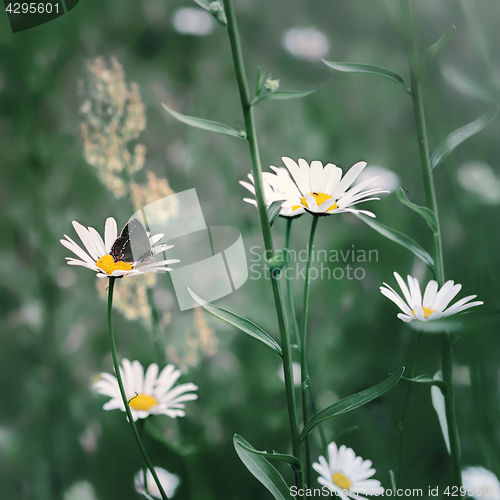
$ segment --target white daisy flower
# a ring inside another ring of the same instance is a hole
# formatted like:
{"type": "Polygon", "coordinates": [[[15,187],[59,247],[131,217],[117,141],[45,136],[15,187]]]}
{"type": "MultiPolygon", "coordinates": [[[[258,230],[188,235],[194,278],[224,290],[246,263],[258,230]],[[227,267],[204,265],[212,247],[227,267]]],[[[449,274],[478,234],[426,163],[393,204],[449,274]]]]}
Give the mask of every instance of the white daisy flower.
{"type": "Polygon", "coordinates": [[[66,239],[60,239],[61,244],[74,253],[79,259],[71,257],[66,258],[68,265],[81,266],[98,272],[96,277],[122,277],[154,272],[167,272],[173,270],[167,265],[181,261],[177,259],[172,259],[156,261],[154,256],[173,247],[173,245],[157,244],[163,237],[163,233],[151,236],[137,219],[131,219],[123,229],[119,238],[115,219],[111,217],[105,221],[104,241],[97,231],[93,227],[86,228],[76,221],[72,222],[74,228],[84,245],[87,251],[84,250],[68,236],[64,235],[66,239]],[[139,256],[133,257],[139,252],[139,256]]]}
{"type": "Polygon", "coordinates": [[[476,295],[465,296],[447,309],[445,309],[460,291],[463,285],[459,284],[455,284],[452,280],[447,281],[438,292],[438,283],[434,280],[429,281],[426,287],[423,298],[418,280],[413,277],[408,275],[408,286],[397,272],[393,273],[403,293],[405,300],[391,287],[385,283],[380,288],[381,293],[395,303],[403,312],[396,316],[403,321],[408,323],[414,320],[424,321],[435,320],[455,314],[475,306],[482,305],[482,301],[469,302],[478,296],[476,295]]]}
{"type": "MultiPolygon", "coordinates": [[[[137,472],[134,476],[134,485],[137,492],[147,498],[156,498],[161,500],[162,498],[161,494],[152,474],[148,468],[146,476],[147,493],[145,487],[144,474],[143,470],[137,472]]],[[[176,490],[180,483],[180,479],[177,475],[173,474],[162,468],[158,467],[153,467],[156,473],[163,489],[168,498],[174,497],[176,490]]]]}
{"type": "Polygon", "coordinates": [[[267,172],[263,173],[263,178],[275,191],[287,195],[282,207],[292,209],[292,211],[302,208],[313,214],[322,215],[328,215],[347,212],[356,213],[362,213],[371,217],[375,217],[374,213],[364,210],[358,210],[351,207],[361,202],[380,199],[374,196],[388,191],[378,188],[374,188],[364,191],[362,190],[375,179],[373,178],[368,179],[349,189],[349,188],[366,166],[366,162],[357,162],[342,178],[342,169],[330,163],[324,166],[320,161],[313,161],[310,165],[303,159],[298,159],[298,165],[294,160],[283,156],[282,160],[290,173],[292,178],[281,169],[271,166],[275,174],[267,172]]]}
{"type": "MultiPolygon", "coordinates": [[[[184,409],[186,401],[196,400],[198,396],[190,391],[195,391],[199,388],[191,383],[182,384],[174,387],[175,383],[181,375],[181,371],[175,369],[174,365],[167,365],[158,376],[159,366],[154,363],[149,366],[145,374],[142,364],[138,361],[131,362],[127,359],[123,359],[120,370],[126,395],[134,421],[140,418],[145,418],[151,415],[163,414],[173,418],[185,415],[184,409]]],[[[123,402],[116,377],[108,373],[100,373],[101,378],[91,386],[99,393],[108,396],[112,399],[103,405],[103,410],[119,409],[126,412],[123,402]]]]}
{"type": "Polygon", "coordinates": [[[382,495],[384,490],[378,480],[370,479],[375,473],[375,469],[371,468],[372,462],[356,456],[353,450],[343,445],[339,447],[332,441],[328,446],[328,453],[329,457],[328,461],[322,456],[319,457],[319,463],[313,463],[313,467],[320,475],[318,482],[322,485],[327,487],[336,495],[345,500],[349,497],[356,499],[365,498],[362,494],[369,495],[382,495]]]}
{"type": "MultiPolygon", "coordinates": [[[[269,207],[274,201],[283,201],[288,198],[288,194],[279,190],[278,188],[271,186],[264,178],[263,180],[264,194],[267,207],[269,207]]],[[[302,214],[306,211],[303,207],[299,206],[293,207],[282,207],[280,213],[281,216],[288,217],[294,217],[302,214]]],[[[251,184],[245,181],[239,181],[240,184],[247,189],[255,196],[255,184],[253,174],[248,174],[251,184]]],[[[279,168],[279,175],[286,179],[293,184],[288,172],[285,168],[279,168]]],[[[251,198],[243,198],[244,201],[253,205],[257,206],[256,200],[251,198]]]]}
{"type": "Polygon", "coordinates": [[[500,483],[495,474],[480,466],[475,467],[465,467],[462,471],[462,479],[463,485],[467,490],[467,494],[479,500],[500,500],[500,483]]]}

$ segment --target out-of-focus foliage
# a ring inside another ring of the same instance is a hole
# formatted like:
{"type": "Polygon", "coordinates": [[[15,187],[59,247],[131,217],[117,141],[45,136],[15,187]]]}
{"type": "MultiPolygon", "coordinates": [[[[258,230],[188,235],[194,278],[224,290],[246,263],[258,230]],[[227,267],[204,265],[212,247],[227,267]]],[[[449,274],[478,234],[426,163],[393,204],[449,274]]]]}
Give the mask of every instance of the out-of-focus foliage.
{"type": "MultiPolygon", "coordinates": [[[[262,246],[257,211],[241,199],[248,195],[238,182],[246,177],[251,165],[246,142],[180,124],[162,109],[161,102],[184,114],[223,123],[239,131],[243,124],[227,35],[219,23],[206,37],[181,34],[172,27],[177,8],[197,6],[183,1],[146,0],[139,2],[82,0],[71,12],[45,25],[12,35],[5,14],[0,14],[0,149],[1,153],[0,286],[0,442],[2,498],[28,500],[137,498],[132,478],[143,465],[122,412],[101,410],[105,400],[89,389],[96,372],[111,371],[104,303],[90,271],[65,265],[66,250],[58,243],[64,233],[72,235],[72,219],[101,230],[108,215],[124,225],[133,211],[127,197],[116,198],[99,179],[81,138],[81,124],[90,122],[77,82],[86,78],[87,64],[104,64],[137,85],[145,107],[131,124],[134,132],[120,138],[130,157],[117,158],[122,167],[146,163],[134,176],[138,186],[168,178],[167,192],[196,188],[208,224],[233,226],[242,231],[250,267],[248,283],[217,304],[250,319],[278,339],[270,285],[262,270],[262,246]]],[[[288,421],[279,357],[260,343],[197,309],[180,313],[168,281],[155,288],[168,311],[159,321],[168,359],[182,366],[187,380],[199,385],[199,399],[189,405],[185,419],[152,418],[171,448],[144,434],[154,464],[181,476],[178,498],[203,500],[268,498],[268,494],[239,461],[232,443],[236,432],[258,449],[290,453],[288,421]]],[[[500,476],[498,286],[500,124],[497,118],[444,159],[435,175],[444,245],[446,276],[463,284],[464,294],[476,293],[486,304],[474,312],[479,324],[461,336],[454,347],[459,422],[464,465],[482,464],[500,476]]],[[[375,384],[409,363],[416,334],[396,318],[396,309],[377,289],[394,271],[430,279],[430,271],[407,250],[387,240],[352,215],[326,217],[319,222],[315,248],[328,250],[315,261],[320,278],[312,281],[308,351],[312,378],[320,409],[375,384]],[[342,261],[341,253],[372,250],[370,262],[342,261]],[[364,280],[348,279],[346,266],[364,268],[364,280]],[[339,261],[329,258],[336,249],[339,261]]],[[[304,99],[264,101],[255,108],[263,166],[281,166],[280,156],[332,162],[345,169],[360,159],[395,172],[413,204],[425,205],[411,103],[404,89],[371,75],[336,73],[331,84],[304,99]]],[[[251,89],[259,67],[280,81],[280,91],[317,89],[331,81],[333,72],[312,56],[321,36],[302,37],[293,55],[284,49],[285,32],[312,27],[327,37],[328,45],[320,44],[326,60],[374,64],[393,70],[408,81],[405,41],[397,24],[398,2],[365,0],[248,2],[235,1],[251,89]]],[[[425,97],[431,147],[435,147],[453,131],[475,119],[492,107],[477,97],[495,101],[500,84],[496,47],[500,42],[498,2],[491,0],[452,2],[421,0],[414,2],[422,52],[454,24],[457,36],[426,66],[425,97]]],[[[404,389],[399,386],[365,406],[323,424],[326,434],[373,461],[377,480],[390,487],[389,470],[396,468],[404,389]]],[[[414,387],[410,408],[404,486],[423,487],[448,484],[449,462],[428,386],[414,387]]],[[[432,236],[424,219],[398,201],[395,192],[370,205],[380,222],[409,235],[430,253],[432,236]]],[[[148,364],[157,360],[146,317],[128,319],[116,309],[115,322],[119,355],[148,364]]],[[[297,305],[301,299],[305,248],[311,218],[305,215],[293,224],[292,237],[297,275],[292,284],[297,305]]],[[[439,340],[431,334],[424,339],[417,372],[433,374],[439,366],[439,340]]],[[[108,137],[111,131],[88,126],[87,143],[106,149],[94,134],[108,137]]],[[[284,244],[285,221],[277,219],[273,227],[277,249],[284,244]]],[[[313,459],[322,453],[317,434],[313,431],[313,459]]],[[[293,477],[285,464],[274,464],[289,483],[293,477]]],[[[127,87],[131,101],[138,103],[134,87],[127,87]]],[[[92,162],[116,157],[114,150],[92,162]]]]}

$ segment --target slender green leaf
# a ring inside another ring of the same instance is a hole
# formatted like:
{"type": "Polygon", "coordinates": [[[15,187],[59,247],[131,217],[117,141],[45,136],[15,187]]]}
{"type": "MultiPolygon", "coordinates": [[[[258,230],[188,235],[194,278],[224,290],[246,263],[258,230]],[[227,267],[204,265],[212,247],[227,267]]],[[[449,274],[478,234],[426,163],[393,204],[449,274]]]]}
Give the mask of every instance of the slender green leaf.
{"type": "Polygon", "coordinates": [[[244,443],[240,443],[240,446],[244,448],[248,451],[255,454],[262,456],[268,459],[273,460],[273,459],[287,463],[294,469],[300,469],[300,464],[299,460],[295,457],[291,455],[287,454],[280,454],[274,451],[271,453],[264,451],[260,451],[255,449],[251,447],[247,447],[244,443]]]}
{"type": "Polygon", "coordinates": [[[206,0],[194,0],[197,4],[212,15],[218,23],[219,22],[223,27],[227,27],[227,20],[222,2],[221,1],[209,2],[206,0]]]}
{"type": "Polygon", "coordinates": [[[193,127],[221,134],[235,137],[246,140],[245,134],[244,132],[240,132],[226,125],[212,121],[190,116],[184,115],[171,109],[163,103],[162,104],[163,108],[171,115],[178,120],[193,127]]]}
{"type": "Polygon", "coordinates": [[[452,24],[445,32],[436,42],[426,49],[423,55],[423,59],[428,60],[433,58],[444,48],[452,41],[456,34],[456,27],[452,24]]]}
{"type": "Polygon", "coordinates": [[[334,70],[342,72],[361,73],[370,74],[390,80],[402,86],[407,93],[411,95],[411,91],[401,76],[389,69],[375,65],[369,64],[348,63],[340,62],[333,62],[322,60],[329,67],[334,70]]]}
{"type": "Polygon", "coordinates": [[[260,66],[257,68],[256,89],[255,96],[256,98],[260,96],[264,89],[264,85],[266,78],[266,73],[262,70],[260,66]]]}
{"type": "MultiPolygon", "coordinates": [[[[440,425],[448,453],[450,454],[450,446],[447,420],[445,406],[445,399],[441,390],[441,389],[436,386],[431,386],[431,394],[432,404],[437,414],[440,425]]],[[[439,370],[434,376],[434,379],[437,380],[442,381],[442,374],[439,370]]]]}
{"type": "Polygon", "coordinates": [[[376,221],[369,217],[358,214],[356,214],[358,218],[364,222],[382,235],[391,240],[405,247],[429,266],[434,271],[434,261],[430,254],[417,243],[413,240],[404,234],[376,221]]]}
{"type": "Polygon", "coordinates": [[[278,343],[268,334],[258,326],[249,320],[227,310],[205,301],[189,288],[188,291],[194,300],[209,313],[222,320],[232,325],[270,347],[281,356],[282,354],[282,350],[278,343]]]}
{"type": "Polygon", "coordinates": [[[247,468],[270,492],[276,500],[290,500],[290,489],[279,472],[276,469],[268,460],[259,454],[255,453],[252,446],[240,436],[236,434],[233,439],[235,449],[239,457],[247,468]]]}
{"type": "Polygon", "coordinates": [[[467,139],[485,128],[495,117],[500,107],[497,105],[486,112],[477,119],[451,133],[442,141],[433,153],[430,159],[433,172],[441,162],[458,146],[467,139]]]}
{"type": "Polygon", "coordinates": [[[400,202],[407,206],[425,219],[433,233],[438,233],[438,225],[437,220],[434,213],[430,209],[416,205],[409,201],[405,193],[401,187],[397,191],[397,196],[400,202]]]}
{"type": "Polygon", "coordinates": [[[404,371],[403,367],[384,381],[370,388],[343,399],[323,409],[310,419],[305,425],[301,433],[301,439],[304,439],[312,430],[323,422],[337,415],[343,414],[358,408],[387,392],[395,386],[401,378],[404,371]]]}
{"type": "Polygon", "coordinates": [[[277,217],[279,216],[283,202],[282,200],[280,201],[276,201],[271,204],[268,208],[267,210],[269,222],[271,227],[274,223],[277,217]]]}
{"type": "Polygon", "coordinates": [[[404,377],[402,377],[399,382],[400,385],[407,385],[405,386],[414,385],[433,385],[439,387],[444,394],[446,391],[446,384],[442,381],[434,379],[427,375],[421,375],[411,379],[404,377]]]}
{"type": "Polygon", "coordinates": [[[253,106],[260,102],[267,100],[282,100],[302,98],[310,95],[324,88],[325,87],[321,87],[321,88],[309,90],[299,91],[278,91],[271,93],[266,94],[256,99],[252,103],[253,106]]]}
{"type": "Polygon", "coordinates": [[[486,83],[480,83],[463,74],[450,65],[446,65],[442,70],[443,76],[448,83],[461,93],[474,98],[490,103],[496,103],[500,102],[500,89],[494,85],[486,83]]]}

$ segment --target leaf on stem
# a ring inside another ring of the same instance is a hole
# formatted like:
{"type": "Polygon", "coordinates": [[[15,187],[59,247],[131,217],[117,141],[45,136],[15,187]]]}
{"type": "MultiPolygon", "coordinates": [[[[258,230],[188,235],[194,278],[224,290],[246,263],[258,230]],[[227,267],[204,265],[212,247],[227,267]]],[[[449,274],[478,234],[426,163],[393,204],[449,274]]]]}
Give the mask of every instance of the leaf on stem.
{"type": "MultiPolygon", "coordinates": [[[[450,450],[450,446],[448,429],[448,425],[446,415],[445,402],[445,398],[440,388],[436,386],[431,386],[431,394],[432,404],[437,415],[440,425],[448,453],[451,454],[450,450]]],[[[437,380],[442,381],[442,374],[440,370],[434,375],[434,379],[437,380]]]]}
{"type": "Polygon", "coordinates": [[[226,125],[216,122],[195,117],[184,115],[171,109],[163,103],[162,104],[163,108],[171,115],[178,120],[193,127],[221,134],[235,137],[246,140],[246,135],[244,131],[240,132],[226,125]]]}
{"type": "Polygon", "coordinates": [[[389,69],[375,65],[369,64],[350,63],[338,62],[322,61],[329,67],[334,70],[342,72],[361,73],[370,74],[384,78],[394,82],[402,86],[407,93],[411,96],[411,91],[401,76],[389,69]]]}
{"type": "Polygon", "coordinates": [[[266,78],[266,73],[262,70],[260,66],[257,69],[256,88],[255,95],[255,99],[259,97],[263,91],[264,89],[264,85],[266,78]]]}
{"type": "Polygon", "coordinates": [[[434,270],[434,261],[430,254],[417,243],[413,240],[404,234],[370,218],[356,213],[357,217],[382,235],[391,240],[405,247],[429,266],[431,270],[434,270]]]}
{"type": "Polygon", "coordinates": [[[279,200],[274,202],[267,208],[267,212],[270,226],[272,227],[277,217],[279,216],[283,202],[279,200]]]}
{"type": "Polygon", "coordinates": [[[400,378],[399,384],[408,386],[413,385],[429,385],[439,387],[444,394],[446,391],[446,385],[443,381],[435,379],[428,375],[420,375],[412,379],[404,377],[400,378]]]}
{"type": "Polygon", "coordinates": [[[222,2],[221,0],[212,2],[208,2],[207,0],[194,0],[197,4],[212,15],[219,24],[226,28],[227,26],[227,20],[222,2]]]}
{"type": "Polygon", "coordinates": [[[445,32],[437,41],[426,49],[422,56],[423,60],[429,60],[433,58],[452,41],[456,34],[456,27],[452,24],[445,32]]]}
{"type": "Polygon", "coordinates": [[[437,234],[438,230],[438,225],[437,220],[433,211],[426,207],[422,207],[415,204],[409,201],[405,193],[400,186],[397,191],[397,196],[400,202],[402,203],[417,213],[426,220],[432,232],[437,234]]]}
{"type": "Polygon", "coordinates": [[[384,381],[370,388],[343,399],[325,408],[319,412],[306,423],[301,433],[301,439],[304,439],[312,430],[323,422],[335,416],[351,411],[360,407],[387,392],[395,386],[401,378],[404,371],[403,367],[384,381]]]}
{"type": "Polygon", "coordinates": [[[250,452],[257,455],[262,456],[271,460],[273,459],[287,463],[295,470],[300,470],[300,464],[299,460],[295,457],[291,455],[287,454],[280,454],[274,451],[271,453],[264,451],[260,451],[255,449],[249,445],[248,446],[242,442],[240,442],[240,446],[250,452]]]}
{"type": "Polygon", "coordinates": [[[315,89],[300,91],[287,91],[287,90],[270,93],[264,95],[256,98],[252,101],[252,106],[263,101],[268,100],[282,100],[302,98],[310,95],[323,89],[326,85],[319,88],[315,89]]]}
{"type": "Polygon", "coordinates": [[[240,436],[236,434],[233,439],[235,449],[239,457],[247,468],[270,492],[276,500],[290,500],[290,489],[277,469],[245,440],[240,436]]]}
{"type": "Polygon", "coordinates": [[[279,344],[268,334],[258,326],[249,320],[227,310],[205,301],[189,288],[187,288],[189,293],[195,301],[209,313],[255,338],[268,346],[282,356],[282,350],[279,344]]]}
{"type": "Polygon", "coordinates": [[[482,115],[477,119],[451,133],[441,142],[433,153],[430,159],[432,168],[434,172],[438,165],[457,147],[463,142],[483,129],[494,119],[498,112],[499,106],[496,105],[482,115]]]}

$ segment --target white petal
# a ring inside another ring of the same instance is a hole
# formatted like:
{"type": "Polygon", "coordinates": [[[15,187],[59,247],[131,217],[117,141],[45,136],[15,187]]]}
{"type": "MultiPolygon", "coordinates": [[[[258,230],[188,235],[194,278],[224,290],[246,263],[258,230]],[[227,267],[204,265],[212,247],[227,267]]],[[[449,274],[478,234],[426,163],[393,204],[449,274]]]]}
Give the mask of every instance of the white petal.
{"type": "Polygon", "coordinates": [[[436,293],[438,289],[438,283],[434,280],[430,280],[432,281],[429,281],[426,287],[423,299],[423,303],[424,307],[430,308],[430,306],[433,303],[436,296],[436,293]]]}
{"type": "Polygon", "coordinates": [[[332,196],[335,198],[340,198],[344,193],[351,185],[366,166],[366,162],[359,162],[352,166],[339,183],[334,191],[333,190],[332,196]]]}
{"type": "Polygon", "coordinates": [[[107,254],[103,240],[99,233],[92,227],[88,227],[88,230],[93,239],[100,257],[101,257],[107,254]]]}
{"type": "Polygon", "coordinates": [[[287,168],[302,194],[310,192],[309,179],[309,172],[307,167],[307,173],[303,172],[305,171],[299,167],[295,161],[290,158],[286,157],[282,157],[283,162],[287,168]]]}
{"type": "Polygon", "coordinates": [[[321,192],[323,187],[321,184],[323,171],[323,167],[320,161],[315,160],[311,162],[310,169],[310,182],[311,192],[317,192],[315,193],[321,192]]]}
{"type": "Polygon", "coordinates": [[[65,236],[68,240],[60,239],[61,244],[71,251],[76,255],[89,264],[95,264],[95,260],[94,260],[76,243],[68,236],[66,234],[65,236]]]}
{"type": "Polygon", "coordinates": [[[399,285],[410,308],[411,309],[409,310],[414,309],[415,305],[412,300],[412,297],[408,288],[406,284],[401,277],[397,272],[394,272],[394,275],[399,285]]]}
{"type": "Polygon", "coordinates": [[[113,244],[117,238],[117,225],[115,219],[112,217],[108,217],[105,223],[105,243],[106,253],[109,253],[113,244]]]}
{"type": "Polygon", "coordinates": [[[82,225],[76,221],[72,221],[72,225],[80,238],[86,249],[89,254],[96,262],[101,256],[98,251],[93,238],[87,229],[82,225]]]}
{"type": "Polygon", "coordinates": [[[148,368],[145,375],[144,382],[144,393],[149,395],[153,394],[153,392],[159,370],[157,363],[152,363],[148,368]]]}

